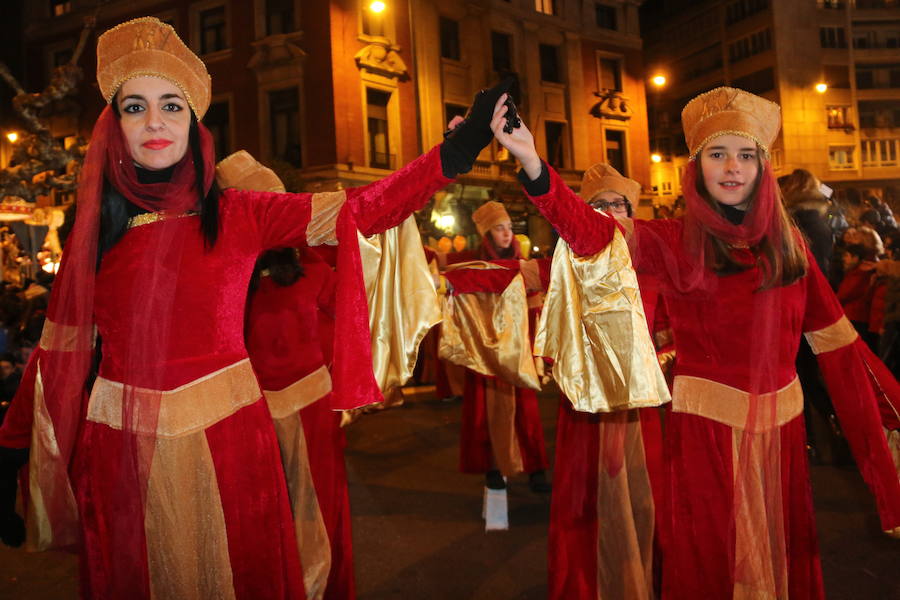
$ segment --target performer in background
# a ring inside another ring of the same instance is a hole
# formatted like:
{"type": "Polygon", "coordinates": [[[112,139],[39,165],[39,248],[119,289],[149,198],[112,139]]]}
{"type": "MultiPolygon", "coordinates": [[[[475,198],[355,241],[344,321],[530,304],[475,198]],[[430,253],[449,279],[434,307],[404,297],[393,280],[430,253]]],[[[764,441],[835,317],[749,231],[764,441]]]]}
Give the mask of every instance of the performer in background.
{"type": "Polygon", "coordinates": [[[525,127],[504,132],[506,106],[498,100],[492,125],[497,137],[524,165],[520,177],[533,201],[583,262],[604,251],[611,242],[627,232],[635,268],[658,278],[670,314],[677,354],[670,418],[666,422],[666,485],[670,509],[665,513],[663,598],[735,597],[824,598],[810,492],[800,387],[793,365],[800,337],[805,335],[818,358],[829,391],[863,477],[874,493],[883,529],[900,536],[900,486],[882,428],[899,429],[900,386],[857,335],[800,236],[786,216],[767,155],[781,126],[780,108],[772,102],[735,88],[718,88],[694,98],[683,110],[682,120],[691,158],[682,183],[687,206],[684,218],[650,221],[626,220],[620,224],[583,203],[536,154],[532,136],[525,127]]]}
{"type": "Polygon", "coordinates": [[[267,249],[338,242],[338,303],[335,319],[332,409],[349,408],[381,400],[372,370],[359,367],[372,361],[367,306],[357,238],[396,226],[459,173],[468,170],[480,150],[490,141],[489,117],[500,88],[481,93],[468,118],[437,147],[385,179],[360,188],[324,194],[284,194],[219,189],[214,183],[213,138],[200,122],[210,102],[210,80],[203,62],[184,45],[170,26],[148,16],[116,26],[98,38],[98,85],[108,105],[95,125],[78,192],[78,214],[53,291],[40,346],[32,356],[17,397],[0,430],[0,445],[31,448],[27,532],[30,548],[80,547],[82,595],[99,598],[308,598],[316,592],[304,586],[289,497],[272,420],[247,357],[243,327],[247,288],[256,258],[267,249]],[[92,364],[99,357],[99,372],[92,386],[88,380],[92,364]]]}

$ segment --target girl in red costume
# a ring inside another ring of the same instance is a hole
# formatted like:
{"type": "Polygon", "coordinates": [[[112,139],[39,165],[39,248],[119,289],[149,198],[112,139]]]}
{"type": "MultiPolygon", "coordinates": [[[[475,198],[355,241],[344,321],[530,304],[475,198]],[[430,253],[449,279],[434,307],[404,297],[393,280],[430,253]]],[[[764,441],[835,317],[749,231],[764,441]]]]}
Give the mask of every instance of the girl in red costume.
{"type": "MultiPolygon", "coordinates": [[[[514,475],[507,463],[518,465],[519,461],[498,461],[491,440],[492,427],[489,421],[489,388],[512,388],[511,384],[467,370],[463,402],[460,448],[460,469],[467,473],[484,473],[488,489],[506,489],[504,477],[514,475]]],[[[515,387],[514,425],[517,448],[511,451],[521,457],[521,468],[529,474],[529,485],[533,492],[546,493],[551,490],[544,471],[548,466],[536,392],[530,389],[515,387]]],[[[518,270],[522,256],[518,239],[513,235],[511,220],[503,205],[498,202],[490,201],[481,206],[471,216],[482,239],[481,260],[509,262],[509,266],[518,270]]]]}
{"type": "Polygon", "coordinates": [[[210,103],[211,84],[203,62],[184,45],[171,27],[154,18],[139,18],[114,27],[98,39],[98,85],[108,105],[97,120],[81,175],[77,217],[54,288],[39,349],[34,352],[15,403],[0,432],[0,445],[31,448],[26,542],[33,548],[80,547],[82,595],[94,598],[308,598],[317,592],[305,589],[288,493],[272,419],[248,361],[243,332],[246,291],[256,258],[267,249],[339,242],[337,292],[343,300],[336,309],[332,408],[350,408],[381,399],[372,371],[358,367],[371,361],[366,302],[356,238],[395,226],[458,173],[466,171],[489,138],[488,120],[499,89],[480,94],[468,120],[451,132],[444,143],[384,180],[353,190],[312,195],[218,190],[214,183],[212,135],[199,123],[210,103]],[[100,359],[96,381],[88,381],[95,359],[100,359]]]}
{"type": "MultiPolygon", "coordinates": [[[[684,218],[652,221],[610,219],[586,206],[536,154],[531,134],[524,127],[503,133],[505,107],[498,101],[492,126],[498,139],[523,163],[520,177],[533,201],[580,257],[598,254],[613,238],[618,227],[629,235],[635,269],[655,275],[666,299],[677,351],[671,416],[666,423],[665,462],[668,509],[663,519],[663,598],[824,598],[807,468],[801,389],[793,366],[801,334],[806,336],[815,353],[862,475],[874,493],[883,528],[894,535],[900,534],[900,482],[891,460],[882,426],[897,430],[900,392],[896,381],[859,338],[782,207],[767,155],[780,127],[780,107],[739,89],[719,88],[691,100],[681,115],[691,159],[682,184],[688,206],[684,218]]],[[[585,580],[575,597],[598,598],[597,581],[585,580]]],[[[618,543],[616,539],[601,539],[601,545],[618,543]]]]}

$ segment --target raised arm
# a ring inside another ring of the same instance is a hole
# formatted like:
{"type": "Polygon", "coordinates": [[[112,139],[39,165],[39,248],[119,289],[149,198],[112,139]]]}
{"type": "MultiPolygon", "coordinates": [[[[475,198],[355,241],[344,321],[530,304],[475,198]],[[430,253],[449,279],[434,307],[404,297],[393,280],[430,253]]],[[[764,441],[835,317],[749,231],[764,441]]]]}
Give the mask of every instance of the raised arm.
{"type": "Polygon", "coordinates": [[[533,136],[524,123],[510,132],[505,131],[507,106],[505,94],[496,103],[491,125],[495,138],[518,159],[522,166],[519,178],[531,200],[578,255],[593,255],[605,248],[612,239],[616,226],[616,220],[594,210],[568,187],[555,171],[539,158],[535,148],[533,136]]]}

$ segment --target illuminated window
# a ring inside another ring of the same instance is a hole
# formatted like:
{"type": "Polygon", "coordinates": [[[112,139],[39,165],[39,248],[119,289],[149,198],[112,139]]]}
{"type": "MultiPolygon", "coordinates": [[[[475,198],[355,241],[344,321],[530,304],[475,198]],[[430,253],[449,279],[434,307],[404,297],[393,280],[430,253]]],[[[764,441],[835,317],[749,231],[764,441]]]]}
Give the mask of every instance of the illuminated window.
{"type": "Polygon", "coordinates": [[[829,146],[829,166],[831,170],[850,170],[855,168],[855,162],[854,157],[855,147],[849,145],[829,146]]]}
{"type": "Polygon", "coordinates": [[[849,106],[827,106],[826,109],[828,125],[828,129],[843,129],[850,125],[848,117],[849,106]]]}
{"type": "Polygon", "coordinates": [[[556,15],[556,0],[535,0],[535,10],[538,12],[549,15],[556,15]]]}
{"type": "Polygon", "coordinates": [[[50,0],[50,11],[52,16],[55,17],[61,16],[70,13],[72,10],[72,4],[71,0],[50,0]]]}

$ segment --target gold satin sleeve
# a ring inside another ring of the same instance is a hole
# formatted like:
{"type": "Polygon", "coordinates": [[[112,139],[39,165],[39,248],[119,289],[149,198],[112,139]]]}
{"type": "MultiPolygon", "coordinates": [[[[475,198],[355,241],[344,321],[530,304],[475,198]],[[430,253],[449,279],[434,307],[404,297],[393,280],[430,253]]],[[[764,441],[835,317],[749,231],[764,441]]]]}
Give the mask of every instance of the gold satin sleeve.
{"type": "Polygon", "coordinates": [[[670,400],[668,389],[658,363],[643,309],[636,277],[625,240],[620,231],[616,230],[613,240],[604,250],[592,256],[578,258],[562,239],[556,246],[551,271],[551,280],[535,339],[534,355],[554,359],[553,376],[576,410],[593,413],[660,405],[670,400]]]}
{"type": "Polygon", "coordinates": [[[311,203],[311,218],[306,230],[307,245],[314,246],[326,244],[337,245],[336,230],[336,222],[341,209],[346,201],[346,192],[342,190],[331,192],[313,193],[311,203]]]}
{"type": "Polygon", "coordinates": [[[358,238],[368,303],[374,374],[386,399],[391,397],[390,390],[401,387],[412,375],[416,362],[420,343],[429,330],[440,321],[441,315],[433,278],[424,254],[415,218],[411,215],[402,224],[383,233],[367,238],[358,233],[358,238]]]}
{"type": "Polygon", "coordinates": [[[522,274],[517,274],[501,294],[489,293],[468,293],[443,298],[442,305],[444,318],[439,345],[439,357],[487,376],[495,376],[517,387],[540,390],[540,382],[536,371],[530,346],[527,299],[522,274]]]}

